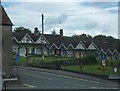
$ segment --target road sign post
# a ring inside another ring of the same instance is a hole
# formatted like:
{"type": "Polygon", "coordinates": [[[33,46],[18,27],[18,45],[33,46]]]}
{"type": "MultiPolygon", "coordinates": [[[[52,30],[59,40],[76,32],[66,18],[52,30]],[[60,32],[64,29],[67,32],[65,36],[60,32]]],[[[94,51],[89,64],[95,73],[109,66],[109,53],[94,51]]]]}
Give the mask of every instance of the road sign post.
{"type": "Polygon", "coordinates": [[[18,77],[18,66],[20,62],[20,58],[19,51],[16,56],[16,74],[18,77]]]}

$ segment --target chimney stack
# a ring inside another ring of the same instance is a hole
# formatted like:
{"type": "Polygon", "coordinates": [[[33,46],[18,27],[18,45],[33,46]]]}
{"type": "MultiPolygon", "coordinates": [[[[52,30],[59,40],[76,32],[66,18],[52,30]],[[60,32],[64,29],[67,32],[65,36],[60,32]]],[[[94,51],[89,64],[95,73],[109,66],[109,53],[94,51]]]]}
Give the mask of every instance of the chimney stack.
{"type": "Polygon", "coordinates": [[[35,27],[34,30],[34,32],[37,36],[40,32],[40,30],[39,32],[38,27],[35,27]]]}
{"type": "Polygon", "coordinates": [[[35,26],[34,31],[38,30],[38,27],[36,27],[35,26]]]}
{"type": "Polygon", "coordinates": [[[60,29],[60,35],[63,36],[63,29],[60,29]]]}

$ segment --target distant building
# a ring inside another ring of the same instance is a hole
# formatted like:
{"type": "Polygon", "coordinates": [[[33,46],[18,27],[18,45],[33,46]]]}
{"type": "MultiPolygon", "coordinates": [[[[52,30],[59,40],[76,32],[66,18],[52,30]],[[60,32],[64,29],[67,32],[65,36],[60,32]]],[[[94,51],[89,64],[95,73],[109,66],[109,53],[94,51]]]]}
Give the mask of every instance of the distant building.
{"type": "MultiPolygon", "coordinates": [[[[58,35],[48,34],[44,34],[43,38],[44,44],[44,54],[47,56],[61,56],[74,57],[78,58],[83,57],[87,55],[92,54],[98,56],[98,58],[102,59],[103,58],[115,59],[116,58],[117,60],[119,54],[117,48],[118,47],[113,47],[106,42],[106,43],[98,43],[98,41],[96,42],[97,41],[82,40],[79,38],[67,37],[63,35],[63,29],[60,29],[60,34],[58,35]]],[[[21,56],[25,56],[26,52],[26,47],[29,47],[29,54],[34,55],[32,54],[41,55],[42,53],[42,35],[40,34],[31,34],[21,33],[13,32],[13,52],[15,52],[19,51],[21,56]]]]}
{"type": "Polygon", "coordinates": [[[13,71],[12,68],[13,63],[12,62],[12,26],[13,24],[5,11],[2,5],[0,5],[0,13],[2,16],[1,20],[0,24],[1,22],[0,26],[2,26],[2,64],[3,70],[2,68],[3,72],[3,75],[12,75],[13,74],[12,71],[13,71]]]}

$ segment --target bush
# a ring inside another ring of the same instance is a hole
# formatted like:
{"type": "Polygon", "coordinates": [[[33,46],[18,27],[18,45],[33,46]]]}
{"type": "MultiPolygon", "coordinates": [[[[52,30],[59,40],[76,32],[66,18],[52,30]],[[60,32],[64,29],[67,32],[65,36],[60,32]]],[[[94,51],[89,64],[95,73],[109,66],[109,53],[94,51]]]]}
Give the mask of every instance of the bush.
{"type": "Polygon", "coordinates": [[[96,57],[94,55],[90,55],[82,58],[80,58],[80,62],[82,62],[87,65],[89,64],[89,65],[93,64],[91,65],[96,64],[98,63],[96,57]]]}

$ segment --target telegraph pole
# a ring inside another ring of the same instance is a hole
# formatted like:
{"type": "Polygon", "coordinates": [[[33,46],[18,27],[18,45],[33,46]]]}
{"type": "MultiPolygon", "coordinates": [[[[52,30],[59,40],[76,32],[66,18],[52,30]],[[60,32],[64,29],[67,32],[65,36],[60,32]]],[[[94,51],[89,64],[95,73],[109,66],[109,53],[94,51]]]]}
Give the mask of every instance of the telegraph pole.
{"type": "Polygon", "coordinates": [[[44,42],[43,41],[44,41],[43,37],[44,33],[44,15],[42,14],[42,63],[44,63],[44,42]]]}

